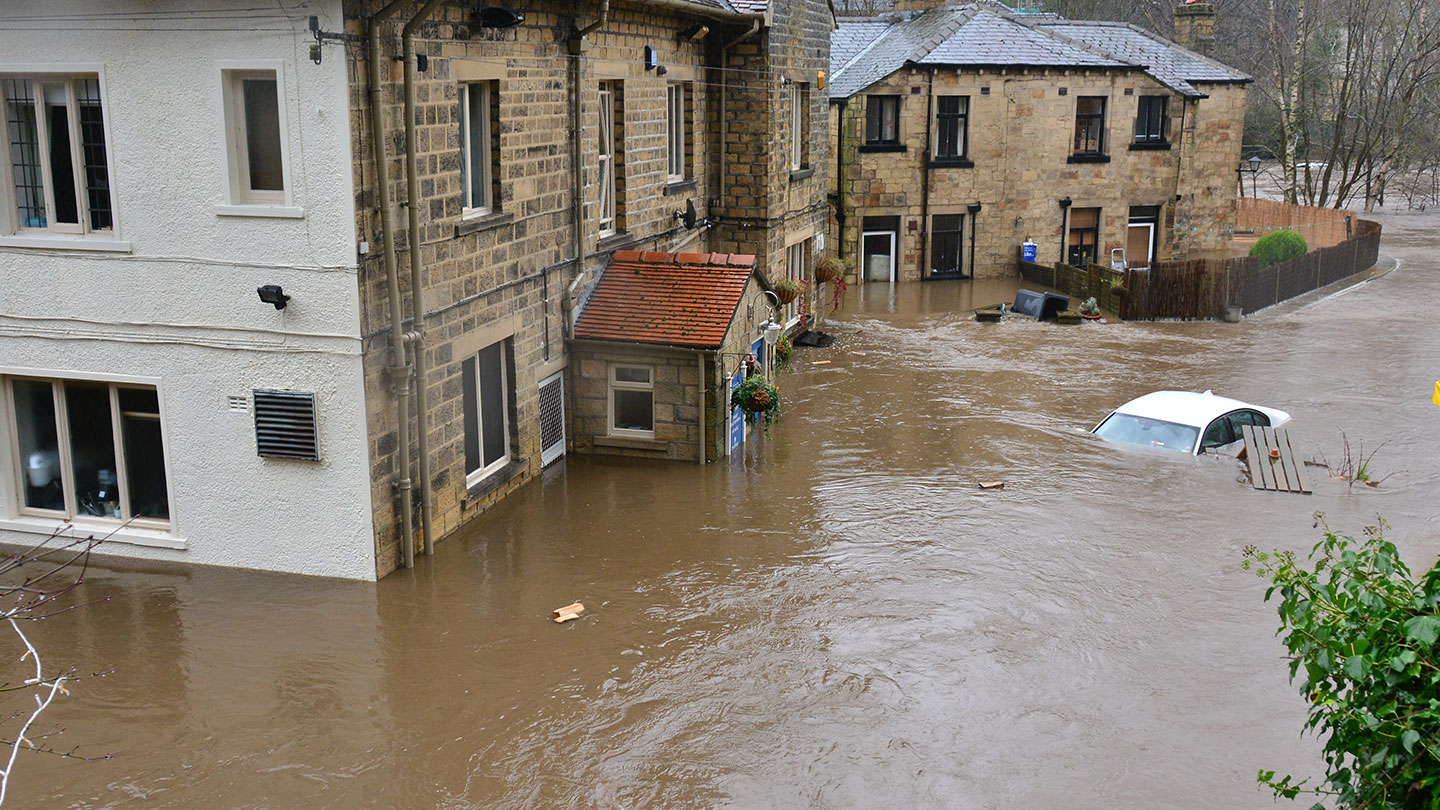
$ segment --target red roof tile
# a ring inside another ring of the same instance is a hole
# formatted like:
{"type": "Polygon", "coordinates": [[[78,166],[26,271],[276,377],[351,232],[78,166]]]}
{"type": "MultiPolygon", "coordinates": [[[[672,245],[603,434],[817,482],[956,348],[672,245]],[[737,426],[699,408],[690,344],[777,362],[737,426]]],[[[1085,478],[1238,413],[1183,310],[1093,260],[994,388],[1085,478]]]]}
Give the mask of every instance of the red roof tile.
{"type": "Polygon", "coordinates": [[[675,253],[616,251],[578,320],[574,338],[718,350],[744,294],[755,264],[754,256],[739,254],[675,253]]]}

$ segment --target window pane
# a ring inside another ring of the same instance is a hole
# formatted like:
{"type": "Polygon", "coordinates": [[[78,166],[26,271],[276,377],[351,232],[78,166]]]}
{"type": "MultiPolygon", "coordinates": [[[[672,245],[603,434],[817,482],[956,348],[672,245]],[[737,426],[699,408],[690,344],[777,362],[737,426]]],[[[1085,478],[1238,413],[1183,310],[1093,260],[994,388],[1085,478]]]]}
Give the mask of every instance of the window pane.
{"type": "Polygon", "coordinates": [[[85,186],[91,230],[104,230],[112,227],[112,216],[108,170],[108,158],[105,147],[103,110],[101,104],[98,79],[84,79],[77,81],[76,86],[79,107],[81,147],[85,186]]]}
{"type": "Polygon", "coordinates": [[[496,343],[480,351],[478,358],[478,376],[480,407],[480,415],[484,466],[488,466],[503,458],[508,453],[508,439],[506,428],[506,394],[504,382],[502,343],[496,343]]]}
{"type": "Polygon", "coordinates": [[[471,358],[462,362],[462,396],[464,435],[465,468],[467,473],[473,472],[482,466],[480,462],[479,407],[476,386],[476,360],[471,358]]]}
{"type": "Polygon", "coordinates": [[[110,517],[121,517],[117,484],[117,471],[108,384],[70,381],[64,384],[71,451],[71,459],[77,514],[110,517]]]}
{"type": "Polygon", "coordinates": [[[487,146],[487,131],[489,119],[489,106],[484,84],[467,85],[466,117],[462,124],[465,130],[467,158],[465,167],[467,195],[467,208],[488,208],[489,166],[489,150],[487,146]]]}
{"type": "Polygon", "coordinates": [[[80,222],[76,194],[74,166],[66,91],[64,85],[48,84],[44,86],[44,106],[48,133],[49,167],[55,218],[58,223],[76,224],[80,222]]]}
{"type": "Polygon", "coordinates": [[[12,174],[16,192],[19,226],[41,228],[48,226],[45,209],[33,86],[27,79],[6,79],[4,83],[6,102],[6,119],[12,174]]]}
{"type": "Polygon", "coordinates": [[[641,367],[615,367],[614,372],[616,382],[625,382],[647,384],[650,382],[650,369],[641,367]]]}
{"type": "Polygon", "coordinates": [[[61,511],[65,509],[52,385],[48,382],[18,379],[11,382],[19,447],[24,504],[28,507],[61,511]]]}
{"type": "Polygon", "coordinates": [[[614,429],[653,431],[653,392],[646,390],[615,389],[613,393],[614,401],[614,429]]]}
{"type": "Polygon", "coordinates": [[[277,79],[246,78],[242,79],[246,145],[249,168],[249,187],[253,190],[284,191],[280,141],[277,79]]]}
{"type": "Polygon", "coordinates": [[[121,388],[119,392],[120,404],[120,423],[124,441],[126,486],[130,500],[130,514],[167,521],[170,517],[170,496],[165,487],[165,446],[160,437],[160,401],[153,388],[121,388]]]}
{"type": "Polygon", "coordinates": [[[959,155],[959,120],[952,118],[940,119],[938,130],[938,136],[937,157],[955,157],[959,155]]]}

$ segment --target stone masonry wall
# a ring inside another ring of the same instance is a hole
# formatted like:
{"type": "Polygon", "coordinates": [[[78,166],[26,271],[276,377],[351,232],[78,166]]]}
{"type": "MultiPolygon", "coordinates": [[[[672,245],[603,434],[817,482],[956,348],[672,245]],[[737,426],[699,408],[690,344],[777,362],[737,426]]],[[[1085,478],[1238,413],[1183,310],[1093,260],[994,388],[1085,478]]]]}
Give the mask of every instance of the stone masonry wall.
{"type": "Polygon", "coordinates": [[[701,377],[696,352],[639,345],[587,341],[576,343],[573,349],[574,412],[572,421],[576,451],[696,462],[700,425],[698,394],[701,377]],[[655,440],[615,439],[608,437],[609,381],[610,368],[615,365],[647,366],[652,369],[655,440]]]}
{"type": "MultiPolygon", "coordinates": [[[[1211,98],[1186,102],[1141,72],[1015,70],[1007,71],[936,71],[933,94],[969,96],[968,156],[974,167],[933,167],[930,172],[929,215],[967,214],[964,242],[968,262],[971,227],[966,206],[978,202],[982,207],[975,219],[975,276],[1002,277],[1012,274],[1019,246],[1027,237],[1036,241],[1041,264],[1062,259],[1062,198],[1070,198],[1072,208],[1101,208],[1099,257],[1105,261],[1111,248],[1124,246],[1130,206],[1158,206],[1161,211],[1157,258],[1220,248],[1234,221],[1234,171],[1243,112],[1244,86],[1208,86],[1211,98]],[[1081,96],[1106,96],[1105,147],[1109,162],[1072,163],[1076,99],[1081,96]],[[1134,124],[1140,96],[1166,94],[1169,149],[1132,150],[1134,124]]],[[[900,217],[897,276],[904,281],[923,277],[931,223],[922,220],[927,130],[935,112],[926,105],[932,78],[927,70],[902,70],[844,104],[843,180],[844,208],[839,247],[852,270],[858,267],[863,217],[900,217]],[[866,152],[862,146],[867,94],[900,95],[902,152],[866,152]]],[[[842,104],[831,104],[831,126],[838,126],[842,104]]]]}
{"type": "MultiPolygon", "coordinates": [[[[703,91],[706,45],[681,40],[677,33],[700,19],[646,7],[612,4],[608,23],[589,36],[582,64],[586,245],[579,262],[575,245],[570,56],[566,41],[576,24],[590,23],[597,9],[558,3],[524,9],[526,24],[509,30],[484,29],[471,24],[474,5],[447,1],[421,29],[415,49],[428,55],[428,71],[417,74],[417,142],[429,403],[434,526],[437,539],[454,531],[540,471],[538,383],[565,366],[566,317],[561,300],[578,271],[592,277],[614,247],[641,246],[672,250],[688,235],[672,216],[691,196],[704,217],[709,196],[707,121],[711,94],[703,91]],[[482,347],[506,340],[514,395],[510,407],[512,465],[468,491],[465,486],[461,364],[482,347]],[[492,81],[497,94],[499,170],[494,214],[478,219],[462,219],[459,89],[467,81],[492,81]],[[623,83],[623,235],[602,246],[596,236],[597,83],[603,78],[623,83]],[[668,188],[666,153],[666,83],[692,81],[690,144],[693,178],[677,189],[668,188]],[[645,70],[641,55],[646,44],[655,48],[667,75],[645,70]]],[[[396,201],[396,245],[403,300],[410,301],[406,231],[404,147],[399,31],[409,9],[383,27],[382,52],[389,76],[382,89],[391,187],[376,189],[363,46],[349,46],[350,123],[357,208],[357,239],[370,242],[359,277],[365,344],[365,383],[377,573],[383,576],[398,563],[397,402],[383,371],[391,362],[388,341],[389,313],[378,206],[380,192],[396,201]]],[[[347,33],[360,36],[380,0],[350,0],[345,7],[347,33]]],[[[416,542],[420,539],[417,479],[416,542]]]]}

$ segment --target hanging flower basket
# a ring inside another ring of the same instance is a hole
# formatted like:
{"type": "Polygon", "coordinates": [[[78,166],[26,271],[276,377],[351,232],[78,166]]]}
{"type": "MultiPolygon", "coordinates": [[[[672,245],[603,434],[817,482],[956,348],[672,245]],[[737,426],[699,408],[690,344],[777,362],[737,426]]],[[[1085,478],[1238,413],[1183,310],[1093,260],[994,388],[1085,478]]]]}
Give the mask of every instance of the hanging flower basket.
{"type": "Polygon", "coordinates": [[[788,334],[782,334],[776,343],[774,349],[775,366],[777,370],[782,370],[788,367],[793,353],[793,344],[788,334]]]}
{"type": "Polygon", "coordinates": [[[800,284],[788,278],[782,279],[772,284],[771,290],[776,296],[780,305],[786,305],[798,298],[802,290],[800,284]]]}
{"type": "Polygon", "coordinates": [[[814,269],[815,279],[821,283],[830,283],[843,277],[844,265],[838,258],[830,257],[818,263],[814,269]]]}
{"type": "Polygon", "coordinates": [[[766,428],[780,416],[780,395],[778,389],[763,376],[756,374],[745,379],[741,386],[733,390],[731,396],[731,406],[740,408],[746,421],[752,424],[760,420],[766,428]]]}

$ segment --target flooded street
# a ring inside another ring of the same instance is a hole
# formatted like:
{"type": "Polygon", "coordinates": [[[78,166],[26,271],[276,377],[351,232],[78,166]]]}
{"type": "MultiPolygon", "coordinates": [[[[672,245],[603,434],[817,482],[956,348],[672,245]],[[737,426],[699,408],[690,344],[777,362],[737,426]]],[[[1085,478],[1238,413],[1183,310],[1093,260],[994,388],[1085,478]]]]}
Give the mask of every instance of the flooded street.
{"type": "Polygon", "coordinates": [[[1013,297],[1014,285],[912,284],[850,291],[835,349],[801,351],[783,382],[785,417],[741,457],[708,466],[571,457],[411,570],[372,585],[204,568],[104,565],[86,583],[85,597],[111,599],[45,626],[38,640],[54,662],[113,674],[81,683],[44,718],[66,729],[53,745],[107,761],[21,756],[10,797],[14,807],[129,808],[411,807],[416,808],[1272,808],[1254,777],[1259,768],[1316,776],[1323,766],[1316,741],[1299,737],[1306,708],[1291,686],[1261,581],[1239,569],[1243,545],[1307,550],[1319,537],[1311,513],[1352,534],[1382,513],[1412,568],[1426,568],[1440,550],[1440,413],[1429,400],[1440,368],[1433,304],[1440,299],[1439,216],[1401,213],[1386,217],[1382,253],[1402,260],[1399,270],[1325,300],[1281,306],[1237,324],[976,324],[966,310],[1013,297]],[[1298,456],[1343,456],[1342,432],[1368,452],[1385,485],[1373,490],[1319,479],[1312,497],[1251,490],[1234,460],[1122,449],[1085,433],[1116,404],[1158,388],[1204,389],[1290,411],[1298,456]],[[557,627],[549,611],[577,599],[589,608],[581,620],[557,627]]]}

